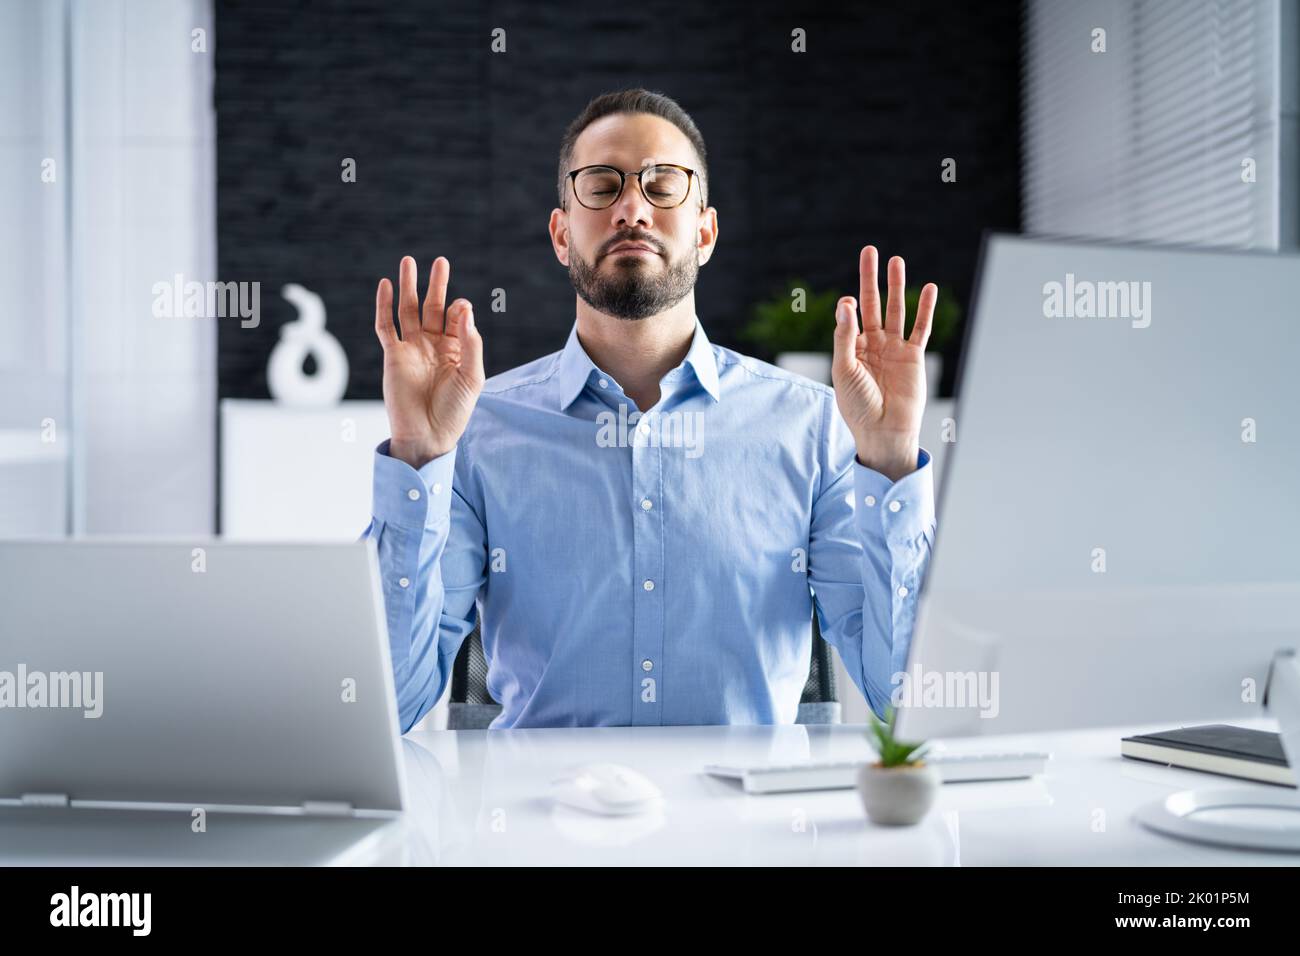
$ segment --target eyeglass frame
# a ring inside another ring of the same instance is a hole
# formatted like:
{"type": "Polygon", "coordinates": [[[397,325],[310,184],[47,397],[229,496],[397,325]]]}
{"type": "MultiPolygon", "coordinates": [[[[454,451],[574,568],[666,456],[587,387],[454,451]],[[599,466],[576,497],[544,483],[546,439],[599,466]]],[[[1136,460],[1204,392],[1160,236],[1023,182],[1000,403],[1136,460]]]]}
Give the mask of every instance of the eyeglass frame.
{"type": "Polygon", "coordinates": [[[627,172],[608,164],[592,164],[572,170],[565,176],[575,199],[584,208],[594,211],[601,211],[611,208],[620,200],[629,176],[635,177],[643,196],[649,204],[658,209],[674,209],[684,205],[690,194],[692,181],[699,182],[700,206],[702,212],[706,208],[703,193],[703,180],[697,171],[679,164],[671,163],[650,163],[635,172],[627,172]],[[654,203],[644,191],[644,184],[641,178],[646,171],[661,166],[671,167],[685,172],[688,176],[687,190],[679,202],[671,206],[660,206],[654,203]],[[594,168],[608,169],[620,174],[620,187],[618,192],[608,205],[601,207],[592,207],[582,202],[576,191],[576,176],[580,173],[594,168]]]}

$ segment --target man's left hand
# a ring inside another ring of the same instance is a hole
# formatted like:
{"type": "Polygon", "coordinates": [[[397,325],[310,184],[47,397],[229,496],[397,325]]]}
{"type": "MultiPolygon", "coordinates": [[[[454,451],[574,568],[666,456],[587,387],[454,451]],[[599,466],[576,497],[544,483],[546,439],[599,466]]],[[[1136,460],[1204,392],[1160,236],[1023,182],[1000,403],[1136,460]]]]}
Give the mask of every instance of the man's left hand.
{"type": "Polygon", "coordinates": [[[846,295],[837,304],[832,377],[837,405],[854,438],[859,462],[895,481],[916,469],[919,453],[919,433],[927,394],[924,351],[929,337],[938,288],[930,282],[921,289],[913,330],[909,338],[904,338],[905,310],[905,262],[895,255],[888,263],[888,292],[883,328],[877,278],[878,254],[875,247],[868,245],[860,253],[860,297],[864,330],[858,331],[857,302],[846,295]]]}

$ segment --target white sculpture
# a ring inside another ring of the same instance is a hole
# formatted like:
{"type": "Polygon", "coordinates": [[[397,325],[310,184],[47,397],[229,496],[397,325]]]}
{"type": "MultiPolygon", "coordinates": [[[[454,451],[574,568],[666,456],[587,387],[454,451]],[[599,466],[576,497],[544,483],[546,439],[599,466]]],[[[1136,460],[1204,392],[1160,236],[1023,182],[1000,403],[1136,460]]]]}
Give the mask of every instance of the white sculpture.
{"type": "Polygon", "coordinates": [[[349,370],[347,357],[339,342],[325,329],[326,311],[321,297],[302,286],[290,283],[282,287],[282,297],[297,308],[298,318],[281,326],[279,341],[272,350],[267,373],[269,390],[275,401],[285,405],[299,407],[326,407],[337,403],[346,392],[349,370]],[[315,356],[316,373],[308,376],[301,368],[308,352],[315,356]]]}

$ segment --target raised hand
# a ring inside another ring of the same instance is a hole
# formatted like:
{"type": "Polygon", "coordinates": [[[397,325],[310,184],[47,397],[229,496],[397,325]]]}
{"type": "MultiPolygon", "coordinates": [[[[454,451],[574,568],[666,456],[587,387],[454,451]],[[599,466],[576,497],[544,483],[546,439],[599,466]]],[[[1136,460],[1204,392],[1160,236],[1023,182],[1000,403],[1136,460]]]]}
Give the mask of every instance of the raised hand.
{"type": "Polygon", "coordinates": [[[913,330],[907,339],[903,335],[905,320],[905,262],[895,255],[888,263],[888,293],[883,328],[877,279],[878,257],[876,247],[868,245],[860,253],[860,295],[863,330],[859,332],[854,298],[842,297],[837,305],[832,376],[837,405],[855,439],[859,462],[895,480],[917,468],[920,429],[926,396],[924,349],[929,337],[938,289],[932,282],[925,285],[920,293],[913,330]]]}
{"type": "Polygon", "coordinates": [[[421,319],[414,258],[401,259],[398,316],[401,338],[397,336],[392,319],[393,293],[389,278],[381,279],[377,290],[375,328],[384,352],[383,395],[391,431],[390,454],[417,468],[454,448],[466,427],[484,383],[482,339],[475,326],[471,303],[459,298],[449,307],[444,307],[450,270],[448,259],[439,256],[433,263],[421,319]]]}

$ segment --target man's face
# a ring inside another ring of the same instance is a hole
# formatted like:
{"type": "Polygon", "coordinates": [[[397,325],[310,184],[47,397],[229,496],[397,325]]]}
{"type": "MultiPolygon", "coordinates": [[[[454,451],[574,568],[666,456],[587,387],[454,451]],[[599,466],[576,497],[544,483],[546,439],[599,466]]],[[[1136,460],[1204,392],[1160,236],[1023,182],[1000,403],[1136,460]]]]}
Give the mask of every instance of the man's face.
{"type": "MultiPolygon", "coordinates": [[[[576,200],[571,183],[566,190],[566,211],[553,211],[551,229],[558,258],[568,266],[571,282],[578,295],[594,309],[620,319],[639,320],[670,309],[693,290],[700,267],[710,255],[716,234],[716,218],[713,210],[702,211],[698,178],[693,176],[688,196],[681,205],[668,209],[653,206],[646,198],[637,180],[629,175],[619,199],[605,209],[591,210],[576,200]],[[642,250],[616,248],[628,244],[643,246],[642,250]]],[[[617,114],[601,118],[586,128],[576,141],[571,169],[602,163],[630,173],[655,163],[672,163],[698,170],[700,164],[687,138],[671,122],[646,114],[617,114]]]]}

